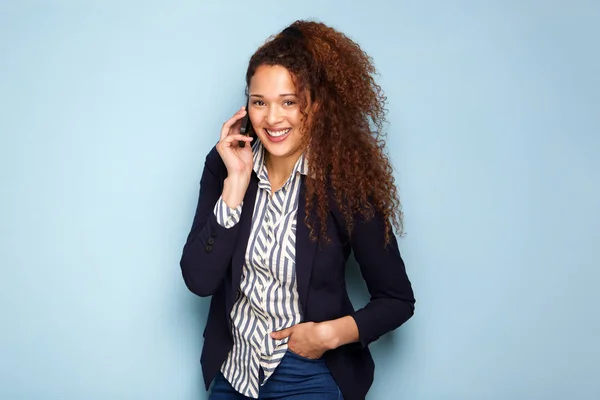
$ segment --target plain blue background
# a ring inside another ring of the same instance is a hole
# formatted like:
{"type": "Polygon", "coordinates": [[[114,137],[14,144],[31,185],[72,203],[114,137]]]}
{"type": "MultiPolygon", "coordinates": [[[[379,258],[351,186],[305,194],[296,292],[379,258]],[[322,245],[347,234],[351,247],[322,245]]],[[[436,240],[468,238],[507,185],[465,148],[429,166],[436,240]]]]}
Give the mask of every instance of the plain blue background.
{"type": "MultiPolygon", "coordinates": [[[[599,4],[594,1],[349,1],[257,2],[235,1],[2,1],[0,7],[0,399],[206,399],[200,376],[199,357],[208,302],[187,292],[180,274],[178,259],[192,220],[204,157],[216,141],[222,123],[243,103],[245,67],[252,52],[268,37],[296,19],[313,17],[335,26],[359,42],[374,59],[389,101],[388,143],[404,205],[407,235],[400,242],[418,300],[415,318],[372,346],[377,364],[376,377],[369,399],[451,400],[484,399],[600,399],[600,275],[598,257],[600,186],[600,105],[599,4]]],[[[353,263],[348,274],[356,307],[369,298],[353,263]]]]}

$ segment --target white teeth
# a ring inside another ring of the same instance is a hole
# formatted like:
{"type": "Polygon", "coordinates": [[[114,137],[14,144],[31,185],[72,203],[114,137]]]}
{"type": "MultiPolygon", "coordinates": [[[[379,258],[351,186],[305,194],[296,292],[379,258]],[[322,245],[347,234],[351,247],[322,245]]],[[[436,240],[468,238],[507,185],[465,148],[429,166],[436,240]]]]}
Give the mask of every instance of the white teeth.
{"type": "Polygon", "coordinates": [[[275,137],[279,137],[284,135],[290,132],[291,128],[290,128],[288,129],[287,129],[279,131],[274,131],[266,130],[269,135],[275,137]]]}

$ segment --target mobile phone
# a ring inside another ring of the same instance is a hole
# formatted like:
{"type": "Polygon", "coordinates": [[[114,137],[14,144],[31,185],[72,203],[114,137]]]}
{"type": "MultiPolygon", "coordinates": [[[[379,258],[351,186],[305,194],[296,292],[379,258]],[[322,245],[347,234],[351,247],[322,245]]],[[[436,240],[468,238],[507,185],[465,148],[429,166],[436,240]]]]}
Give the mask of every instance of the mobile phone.
{"type": "MultiPolygon", "coordinates": [[[[241,135],[249,136],[252,128],[251,122],[249,118],[248,105],[249,107],[249,100],[246,105],[246,115],[243,117],[241,126],[240,131],[241,135]]],[[[239,146],[243,148],[244,147],[246,142],[242,141],[239,141],[239,146]]]]}

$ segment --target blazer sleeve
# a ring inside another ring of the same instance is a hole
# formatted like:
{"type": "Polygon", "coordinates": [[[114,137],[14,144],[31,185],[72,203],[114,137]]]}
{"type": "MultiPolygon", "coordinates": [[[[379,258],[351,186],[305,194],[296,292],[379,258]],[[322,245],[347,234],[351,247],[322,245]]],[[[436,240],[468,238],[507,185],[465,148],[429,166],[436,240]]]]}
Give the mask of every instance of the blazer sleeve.
{"type": "Polygon", "coordinates": [[[184,281],[189,290],[199,296],[208,296],[213,295],[224,279],[230,266],[232,257],[239,228],[239,223],[227,228],[219,224],[215,215],[215,206],[222,195],[223,183],[227,174],[226,169],[215,146],[206,158],[200,184],[200,188],[196,210],[191,229],[184,246],[180,264],[184,281]]]}
{"type": "Polygon", "coordinates": [[[358,326],[360,343],[363,347],[376,340],[382,335],[395,329],[408,320],[414,313],[415,300],[411,283],[407,275],[404,262],[400,254],[396,238],[393,234],[388,246],[384,244],[384,232],[385,226],[383,217],[376,213],[374,217],[367,221],[361,218],[357,219],[350,239],[355,258],[358,263],[370,295],[370,300],[364,308],[355,311],[352,315],[358,326]]]}

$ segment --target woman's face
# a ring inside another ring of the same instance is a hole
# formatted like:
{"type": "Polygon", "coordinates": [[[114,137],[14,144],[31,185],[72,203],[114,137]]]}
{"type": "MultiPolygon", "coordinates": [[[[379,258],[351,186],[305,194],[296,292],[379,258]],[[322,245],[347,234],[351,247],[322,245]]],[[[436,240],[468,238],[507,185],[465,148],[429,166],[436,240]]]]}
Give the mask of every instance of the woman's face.
{"type": "Polygon", "coordinates": [[[249,105],[248,110],[250,119],[255,132],[270,155],[276,158],[298,158],[302,152],[302,135],[303,116],[301,112],[301,106],[295,85],[288,70],[283,66],[259,66],[250,81],[249,92],[249,105]]]}

